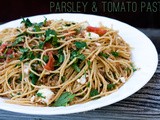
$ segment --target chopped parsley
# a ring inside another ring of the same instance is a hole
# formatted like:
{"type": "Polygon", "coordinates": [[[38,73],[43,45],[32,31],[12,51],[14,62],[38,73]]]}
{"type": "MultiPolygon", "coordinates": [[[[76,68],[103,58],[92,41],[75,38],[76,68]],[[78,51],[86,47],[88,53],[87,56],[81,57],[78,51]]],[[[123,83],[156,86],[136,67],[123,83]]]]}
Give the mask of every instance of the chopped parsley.
{"type": "Polygon", "coordinates": [[[25,27],[31,27],[33,25],[29,19],[27,18],[28,19],[21,18],[23,19],[21,23],[24,23],[25,25],[25,27]]]}
{"type": "Polygon", "coordinates": [[[62,64],[65,58],[62,50],[59,50],[58,53],[58,61],[59,65],[61,62],[62,64]]]}
{"type": "Polygon", "coordinates": [[[78,63],[73,63],[72,66],[76,72],[80,72],[81,70],[77,64],[78,63]]]}
{"type": "Polygon", "coordinates": [[[80,42],[76,41],[75,43],[74,41],[75,46],[79,49],[85,48],[87,46],[86,42],[80,42]]]}
{"type": "Polygon", "coordinates": [[[108,84],[107,86],[107,90],[113,90],[115,88],[115,84],[108,84]]]}
{"type": "Polygon", "coordinates": [[[38,24],[34,24],[33,29],[34,32],[38,32],[41,31],[40,27],[42,27],[38,24]]]}
{"type": "Polygon", "coordinates": [[[71,55],[70,59],[73,60],[76,56],[77,59],[84,60],[86,58],[85,55],[79,53],[79,51],[75,50],[74,49],[71,53],[71,55]]]}
{"type": "Polygon", "coordinates": [[[69,92],[65,92],[55,101],[56,102],[52,105],[57,107],[60,106],[65,106],[69,103],[74,99],[75,95],[69,92]]]}
{"type": "Polygon", "coordinates": [[[15,42],[11,45],[14,46],[15,46],[24,40],[23,37],[20,37],[16,38],[15,42]]]}
{"type": "Polygon", "coordinates": [[[27,58],[28,57],[27,53],[28,55],[29,49],[27,48],[21,48],[20,51],[22,54],[20,57],[20,59],[21,61],[27,58]]]}
{"type": "Polygon", "coordinates": [[[90,82],[88,82],[87,87],[90,87],[90,82]]]}
{"type": "Polygon", "coordinates": [[[35,56],[33,52],[34,51],[30,51],[27,56],[28,56],[28,58],[32,60],[33,58],[34,60],[35,56]]]}
{"type": "Polygon", "coordinates": [[[62,82],[65,82],[66,78],[66,76],[62,76],[61,78],[62,82]]]}
{"type": "Polygon", "coordinates": [[[84,60],[85,60],[86,56],[85,58],[85,55],[79,53],[79,51],[75,50],[74,49],[71,53],[71,55],[70,60],[74,60],[72,59],[76,58],[76,60],[72,65],[72,66],[75,70],[76,72],[80,72],[80,69],[78,65],[84,60]]]}
{"type": "Polygon", "coordinates": [[[111,52],[111,54],[115,57],[119,57],[119,53],[117,52],[111,52]]]}
{"type": "Polygon", "coordinates": [[[91,65],[91,61],[89,60],[88,59],[87,63],[90,68],[91,65]]]}
{"type": "Polygon", "coordinates": [[[98,55],[103,57],[107,59],[109,56],[109,55],[102,52],[101,51],[98,55]]]}
{"type": "Polygon", "coordinates": [[[49,59],[50,58],[46,55],[44,55],[43,58],[44,62],[47,63],[49,59]]]}
{"type": "Polygon", "coordinates": [[[41,42],[40,40],[39,44],[39,48],[42,49],[43,49],[45,42],[41,42]]]}
{"type": "Polygon", "coordinates": [[[40,97],[45,99],[47,97],[42,96],[42,93],[38,93],[36,94],[39,98],[40,97]]]}
{"type": "Polygon", "coordinates": [[[46,29],[45,35],[46,37],[45,42],[49,42],[48,41],[54,46],[57,46],[58,44],[58,40],[56,31],[49,29],[47,31],[46,29]]]}
{"type": "Polygon", "coordinates": [[[99,94],[97,89],[91,89],[90,93],[90,97],[91,97],[95,96],[99,94]]]}
{"type": "Polygon", "coordinates": [[[37,82],[39,78],[38,76],[31,72],[29,76],[29,77],[31,80],[32,84],[34,84],[34,86],[37,82]]]}
{"type": "Polygon", "coordinates": [[[20,48],[20,52],[23,54],[20,56],[20,60],[23,61],[23,60],[28,58],[32,60],[33,59],[36,57],[37,57],[39,56],[35,56],[33,51],[31,51],[27,48],[20,48]]]}

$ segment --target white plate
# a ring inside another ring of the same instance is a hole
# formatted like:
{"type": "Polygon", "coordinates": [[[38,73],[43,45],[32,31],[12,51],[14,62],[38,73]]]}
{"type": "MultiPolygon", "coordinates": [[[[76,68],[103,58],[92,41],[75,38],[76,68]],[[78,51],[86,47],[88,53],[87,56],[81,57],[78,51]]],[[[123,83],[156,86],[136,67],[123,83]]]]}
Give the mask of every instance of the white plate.
{"type": "MultiPolygon", "coordinates": [[[[150,80],[154,73],[156,69],[158,63],[158,59],[157,52],[154,45],[152,43],[148,37],[147,37],[141,32],[135,28],[129,25],[119,21],[110,18],[97,16],[93,15],[75,14],[72,14],[68,13],[70,14],[54,14],[44,15],[29,17],[29,19],[33,22],[39,22],[44,20],[44,16],[48,19],[62,19],[66,20],[79,22],[87,20],[92,26],[98,26],[100,21],[104,25],[110,27],[111,27],[112,24],[114,29],[119,31],[119,33],[122,37],[130,46],[134,48],[132,51],[132,57],[133,61],[138,68],[140,68],[140,70],[136,71],[130,79],[116,92],[108,96],[82,104],[79,104],[66,107],[42,107],[24,106],[12,104],[5,103],[3,98],[0,98],[0,109],[16,112],[23,113],[41,115],[50,115],[65,114],[74,113],[91,110],[94,109],[109,105],[119,101],[131,95],[136,92],[141,88],[150,80]]],[[[20,19],[2,25],[0,26],[0,30],[1,30],[8,27],[16,27],[20,25],[21,19],[20,19]]]]}

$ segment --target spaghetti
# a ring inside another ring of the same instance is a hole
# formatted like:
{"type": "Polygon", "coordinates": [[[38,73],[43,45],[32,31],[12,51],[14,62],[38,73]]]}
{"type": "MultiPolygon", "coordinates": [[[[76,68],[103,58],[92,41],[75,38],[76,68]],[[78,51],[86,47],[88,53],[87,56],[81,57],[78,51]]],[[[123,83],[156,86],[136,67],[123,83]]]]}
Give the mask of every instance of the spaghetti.
{"type": "Polygon", "coordinates": [[[108,28],[100,24],[100,27],[92,27],[86,22],[77,23],[63,20],[48,20],[45,18],[44,22],[37,23],[33,23],[28,19],[23,19],[21,27],[15,28],[8,28],[0,32],[0,43],[1,41],[0,50],[0,96],[10,98],[5,101],[11,103],[24,105],[47,106],[63,106],[83,103],[113,93],[129,79],[135,70],[132,65],[130,47],[118,34],[118,32],[110,28],[108,28]]]}

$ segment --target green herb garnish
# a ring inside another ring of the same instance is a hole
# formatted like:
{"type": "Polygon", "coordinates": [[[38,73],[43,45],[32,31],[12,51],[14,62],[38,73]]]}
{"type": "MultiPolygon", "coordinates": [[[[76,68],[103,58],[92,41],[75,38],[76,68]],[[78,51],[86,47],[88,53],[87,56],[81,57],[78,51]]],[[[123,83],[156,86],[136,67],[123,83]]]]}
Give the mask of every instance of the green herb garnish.
{"type": "Polygon", "coordinates": [[[21,48],[20,51],[22,54],[20,57],[20,59],[21,61],[27,58],[28,56],[27,55],[29,51],[29,49],[27,48],[21,48]]]}
{"type": "Polygon", "coordinates": [[[49,29],[45,32],[46,40],[45,38],[45,42],[49,42],[47,41],[51,42],[52,45],[57,46],[58,44],[58,40],[56,31],[49,29]]]}
{"type": "Polygon", "coordinates": [[[27,56],[28,56],[28,58],[32,60],[33,58],[34,60],[35,56],[33,52],[34,51],[30,51],[27,56]]]}
{"type": "Polygon", "coordinates": [[[109,55],[102,52],[101,51],[98,55],[103,57],[107,59],[109,56],[109,55]]]}
{"type": "Polygon", "coordinates": [[[107,90],[113,90],[115,88],[115,84],[108,84],[107,86],[107,90]]]}
{"type": "Polygon", "coordinates": [[[60,106],[65,106],[69,103],[74,99],[75,95],[69,92],[65,92],[55,101],[56,102],[52,105],[57,107],[60,106]]]}
{"type": "Polygon", "coordinates": [[[44,62],[47,63],[49,59],[50,58],[46,55],[44,55],[43,58],[44,62]]]}
{"type": "Polygon", "coordinates": [[[42,49],[43,49],[45,42],[41,42],[40,40],[39,44],[39,48],[42,49]]]}
{"type": "Polygon", "coordinates": [[[84,60],[86,57],[82,54],[78,53],[80,52],[76,50],[73,50],[71,53],[71,57],[70,58],[72,61],[75,57],[81,60],[84,60]]]}
{"type": "Polygon", "coordinates": [[[31,72],[29,76],[29,77],[31,80],[32,84],[34,84],[34,86],[37,82],[39,78],[38,76],[31,72]]]}
{"type": "Polygon", "coordinates": [[[76,72],[80,72],[81,70],[77,64],[78,63],[73,63],[72,66],[76,72]]]}
{"type": "Polygon", "coordinates": [[[91,97],[95,96],[99,94],[97,89],[92,89],[90,92],[90,97],[91,97]]]}
{"type": "Polygon", "coordinates": [[[27,18],[28,19],[21,18],[23,19],[21,23],[24,23],[25,25],[25,27],[31,27],[33,25],[29,19],[27,18]]]}
{"type": "Polygon", "coordinates": [[[87,87],[90,87],[90,82],[88,82],[87,87]]]}
{"type": "Polygon", "coordinates": [[[111,54],[115,57],[119,57],[119,53],[117,52],[111,52],[111,54]]]}
{"type": "Polygon", "coordinates": [[[43,93],[39,93],[35,94],[39,97],[40,97],[45,99],[44,95],[43,97],[42,94],[43,93]]]}
{"type": "Polygon", "coordinates": [[[17,37],[15,41],[12,45],[12,46],[16,46],[18,44],[23,41],[23,37],[18,37],[18,39],[17,37]]]}
{"type": "Polygon", "coordinates": [[[85,48],[87,46],[86,42],[80,42],[76,41],[78,42],[74,42],[75,46],[79,49],[85,48]]]}
{"type": "Polygon", "coordinates": [[[62,76],[61,78],[62,82],[65,82],[66,78],[66,76],[62,76]]]}

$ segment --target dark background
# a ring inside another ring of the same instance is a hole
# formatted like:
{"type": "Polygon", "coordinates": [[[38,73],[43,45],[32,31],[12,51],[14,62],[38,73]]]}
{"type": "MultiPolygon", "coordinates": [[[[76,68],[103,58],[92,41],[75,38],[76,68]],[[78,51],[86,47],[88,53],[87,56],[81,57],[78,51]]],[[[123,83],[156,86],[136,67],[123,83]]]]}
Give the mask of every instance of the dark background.
{"type": "MultiPolygon", "coordinates": [[[[0,4],[0,23],[4,23],[9,21],[23,17],[31,16],[36,15],[52,13],[55,13],[54,9],[51,13],[50,8],[50,2],[59,2],[63,0],[2,0],[0,4]]],[[[144,28],[160,28],[160,10],[157,12],[149,12],[143,11],[145,12],[140,12],[140,10],[137,10],[137,12],[103,12],[101,8],[103,7],[99,4],[101,0],[88,0],[88,2],[96,2],[99,9],[98,11],[93,13],[91,10],[92,9],[86,8],[88,9],[84,12],[82,9],[81,13],[90,14],[94,14],[114,18],[127,23],[135,27],[144,28]]],[[[123,2],[127,0],[108,0],[106,1],[119,2],[123,2]]],[[[138,0],[132,0],[134,1],[129,0],[128,1],[140,3],[142,1],[138,0]]],[[[144,2],[154,2],[157,0],[146,0],[144,2]]],[[[76,2],[79,0],[68,0],[71,2],[76,2]]],[[[85,0],[80,0],[83,1],[85,0]]],[[[59,11],[62,12],[64,11],[59,11]]],[[[106,0],[102,0],[104,1],[106,0]]],[[[66,2],[68,2],[67,0],[66,2]]],[[[64,0],[63,1],[64,3],[64,0]]]]}

